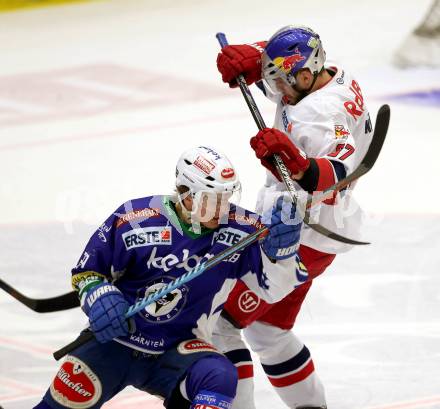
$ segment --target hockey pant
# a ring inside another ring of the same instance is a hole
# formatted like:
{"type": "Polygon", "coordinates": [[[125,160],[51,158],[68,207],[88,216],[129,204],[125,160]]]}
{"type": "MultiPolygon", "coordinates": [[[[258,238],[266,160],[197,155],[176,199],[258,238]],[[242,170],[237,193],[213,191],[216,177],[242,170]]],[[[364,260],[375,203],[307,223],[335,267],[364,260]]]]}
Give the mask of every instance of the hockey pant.
{"type": "Polygon", "coordinates": [[[103,344],[93,340],[75,350],[66,358],[42,400],[34,409],[61,409],[70,408],[97,409],[130,384],[140,390],[165,398],[164,406],[168,409],[220,408],[229,407],[236,393],[237,371],[230,361],[201,340],[191,340],[182,342],[177,348],[171,349],[160,355],[149,355],[132,349],[113,341],[103,344]]]}
{"type": "Polygon", "coordinates": [[[271,305],[261,300],[241,283],[234,290],[226,305],[226,314],[220,318],[215,332],[214,343],[237,367],[239,378],[237,393],[232,409],[255,409],[253,394],[253,367],[250,353],[241,338],[239,328],[247,327],[242,331],[252,350],[257,353],[267,377],[280,397],[289,408],[295,408],[303,406],[325,406],[324,388],[315,371],[313,362],[309,350],[291,331],[297,315],[314,278],[321,274],[336,256],[319,252],[301,245],[300,250],[301,260],[307,267],[310,280],[296,289],[281,301],[271,305]]]}

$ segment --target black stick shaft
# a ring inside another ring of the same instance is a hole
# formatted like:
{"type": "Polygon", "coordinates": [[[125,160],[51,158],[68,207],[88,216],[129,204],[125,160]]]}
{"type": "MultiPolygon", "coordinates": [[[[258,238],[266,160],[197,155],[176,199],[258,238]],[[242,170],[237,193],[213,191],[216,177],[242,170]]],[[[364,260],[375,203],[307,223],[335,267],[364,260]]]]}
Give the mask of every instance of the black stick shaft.
{"type": "Polygon", "coordinates": [[[94,338],[94,334],[91,330],[87,329],[80,334],[78,338],[53,353],[53,357],[58,361],[59,360],[73,350],[82,345],[90,341],[94,338]]]}
{"type": "MultiPolygon", "coordinates": [[[[306,211],[298,200],[298,195],[294,183],[290,177],[290,173],[281,158],[278,154],[273,154],[273,162],[279,176],[283,182],[292,200],[295,204],[300,215],[304,223],[317,232],[325,236],[344,243],[355,245],[365,245],[370,243],[355,240],[345,237],[331,231],[325,227],[317,223],[309,223],[306,211]]],[[[236,78],[237,83],[259,130],[261,130],[266,127],[264,120],[253,97],[245,80],[244,76],[240,74],[236,78]]],[[[229,44],[224,33],[217,33],[216,37],[221,47],[223,48],[229,44]]],[[[316,204],[320,202],[315,202],[316,204]]]]}

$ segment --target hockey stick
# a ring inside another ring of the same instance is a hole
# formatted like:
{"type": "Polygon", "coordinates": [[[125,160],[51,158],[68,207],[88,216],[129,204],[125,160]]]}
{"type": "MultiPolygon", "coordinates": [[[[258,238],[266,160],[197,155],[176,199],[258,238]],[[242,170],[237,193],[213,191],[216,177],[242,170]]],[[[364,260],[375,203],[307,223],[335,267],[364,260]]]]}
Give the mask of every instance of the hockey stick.
{"type": "MultiPolygon", "coordinates": [[[[198,265],[178,278],[174,280],[158,291],[138,300],[135,304],[131,305],[125,314],[125,318],[128,319],[151,304],[157,301],[175,289],[192,280],[221,262],[235,253],[243,249],[255,241],[261,236],[265,234],[268,229],[267,227],[262,227],[251,234],[245,237],[233,246],[227,248],[208,260],[198,265]]],[[[75,340],[57,351],[55,351],[53,355],[56,360],[58,360],[70,352],[94,338],[94,333],[88,328],[75,340]]]]}
{"type": "MultiPolygon", "coordinates": [[[[141,299],[129,308],[126,314],[127,319],[180,286],[190,281],[236,252],[241,250],[256,240],[265,233],[268,227],[263,227],[242,239],[236,244],[222,251],[212,258],[196,267],[170,283],[159,291],[146,297],[141,299]]],[[[322,195],[314,200],[313,205],[319,203],[327,198],[325,194],[331,195],[367,173],[374,165],[379,155],[387,133],[390,117],[390,107],[384,104],[378,111],[372,140],[365,156],[356,169],[346,177],[324,191],[322,195]]],[[[58,360],[65,355],[93,338],[93,332],[86,330],[76,340],[57,351],[53,354],[55,359],[58,360]]]]}
{"type": "Polygon", "coordinates": [[[32,310],[38,313],[44,313],[60,311],[78,307],[80,304],[76,290],[74,291],[50,298],[40,299],[31,298],[26,296],[5,282],[0,279],[0,288],[8,293],[17,300],[32,310]]]}
{"type": "MultiPolygon", "coordinates": [[[[206,262],[203,263],[167,285],[159,291],[140,300],[137,303],[130,307],[126,314],[127,319],[132,316],[149,305],[180,286],[188,282],[219,263],[229,256],[242,249],[253,242],[268,229],[264,227],[259,229],[255,232],[239,241],[236,245],[229,247],[206,262]]],[[[388,105],[384,105],[379,110],[377,116],[371,143],[364,158],[355,170],[349,175],[324,191],[322,196],[314,198],[314,204],[326,199],[325,193],[331,195],[336,191],[346,186],[369,171],[375,163],[379,155],[385,139],[388,127],[390,116],[390,109],[388,105]]],[[[23,295],[2,281],[0,279],[1,286],[18,300],[33,309],[38,302],[45,306],[43,309],[40,305],[40,310],[54,311],[66,309],[62,307],[58,309],[59,305],[53,305],[51,300],[59,300],[63,299],[67,301],[71,299],[75,292],[68,293],[51,299],[31,299],[23,295]]],[[[58,360],[71,351],[93,338],[93,334],[89,329],[80,335],[76,340],[54,353],[54,358],[58,360]]],[[[77,299],[73,302],[78,303],[77,299]]]]}
{"type": "MultiPolygon", "coordinates": [[[[274,164],[279,175],[302,217],[304,223],[314,230],[325,236],[337,241],[354,245],[365,245],[370,243],[366,242],[362,242],[350,239],[333,232],[318,223],[311,223],[305,218],[306,210],[302,208],[302,207],[298,200],[298,194],[291,178],[288,170],[280,156],[277,154],[273,155],[274,164]]],[[[239,75],[236,79],[245,100],[259,130],[261,130],[266,127],[264,120],[251,93],[243,75],[239,75]]],[[[216,37],[222,49],[229,44],[224,33],[217,33],[216,37]]],[[[315,204],[319,203],[317,200],[315,204]]],[[[333,188],[331,187],[326,190],[333,188]]]]}
{"type": "MultiPolygon", "coordinates": [[[[335,191],[339,191],[368,172],[374,165],[379,155],[387,133],[390,117],[390,109],[388,105],[383,105],[378,112],[374,129],[372,140],[365,156],[356,169],[350,174],[322,192],[314,196],[308,206],[310,207],[333,196],[335,191]]],[[[72,308],[79,306],[79,301],[75,291],[69,292],[56,297],[44,299],[36,299],[28,297],[24,295],[0,279],[0,287],[16,299],[34,311],[41,313],[60,311],[72,308]]]]}

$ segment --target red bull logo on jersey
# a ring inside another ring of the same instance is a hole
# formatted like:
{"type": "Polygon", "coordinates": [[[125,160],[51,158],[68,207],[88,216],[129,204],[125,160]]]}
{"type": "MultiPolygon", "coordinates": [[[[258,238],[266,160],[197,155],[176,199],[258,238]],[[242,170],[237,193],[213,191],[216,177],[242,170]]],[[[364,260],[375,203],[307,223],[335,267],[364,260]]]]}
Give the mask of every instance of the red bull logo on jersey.
{"type": "Polygon", "coordinates": [[[335,138],[338,139],[347,139],[350,134],[350,132],[342,125],[335,125],[335,138]]]}
{"type": "Polygon", "coordinates": [[[294,67],[300,62],[306,59],[301,53],[297,47],[295,50],[295,54],[289,56],[283,57],[285,56],[276,57],[273,61],[274,64],[281,70],[285,73],[287,74],[291,72],[294,67]]]}

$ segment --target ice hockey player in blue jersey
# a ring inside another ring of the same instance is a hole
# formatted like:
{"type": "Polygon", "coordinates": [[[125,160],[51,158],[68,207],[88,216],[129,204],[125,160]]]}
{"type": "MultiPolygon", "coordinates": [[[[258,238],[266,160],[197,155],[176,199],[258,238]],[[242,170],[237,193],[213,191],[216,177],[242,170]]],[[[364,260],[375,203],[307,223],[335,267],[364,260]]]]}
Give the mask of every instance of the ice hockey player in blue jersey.
{"type": "Polygon", "coordinates": [[[151,196],[129,201],[120,206],[94,233],[72,273],[72,284],[78,292],[83,310],[95,335],[95,339],[76,349],[67,356],[42,400],[35,408],[99,408],[128,385],[163,398],[167,409],[230,408],[236,392],[237,378],[236,368],[210,344],[212,331],[230,291],[239,278],[267,302],[277,302],[303,282],[307,272],[303,270],[296,252],[301,224],[294,218],[295,206],[282,196],[270,213],[262,218],[233,204],[234,196],[240,193],[241,187],[234,167],[222,153],[206,146],[187,150],[179,159],[176,170],[176,194],[172,196],[151,196]],[[240,239],[262,227],[263,223],[269,227],[269,234],[259,242],[255,242],[147,307],[127,322],[123,317],[128,307],[144,296],[157,291],[208,258],[237,243],[240,239]]]}

